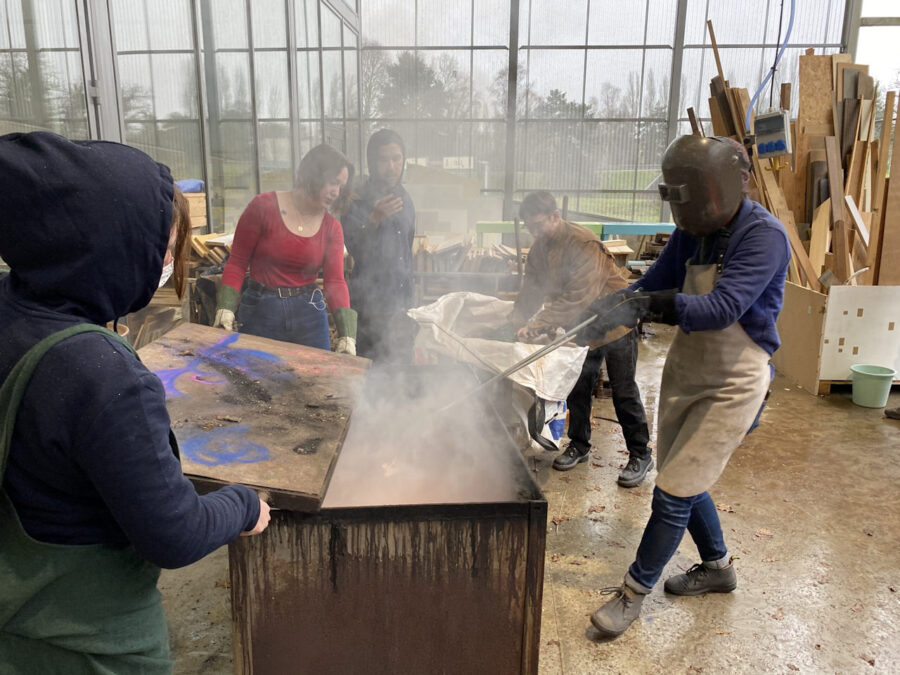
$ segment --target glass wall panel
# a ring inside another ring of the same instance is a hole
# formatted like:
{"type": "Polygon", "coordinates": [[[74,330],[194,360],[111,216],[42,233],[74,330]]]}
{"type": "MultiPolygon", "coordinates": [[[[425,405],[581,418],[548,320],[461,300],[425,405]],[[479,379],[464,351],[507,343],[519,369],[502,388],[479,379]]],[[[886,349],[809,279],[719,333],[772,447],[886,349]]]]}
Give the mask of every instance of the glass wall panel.
{"type": "Polygon", "coordinates": [[[340,51],[323,51],[322,56],[325,105],[325,118],[343,118],[344,114],[343,101],[344,95],[342,55],[340,51]]]}
{"type": "Polygon", "coordinates": [[[470,2],[457,0],[418,0],[416,9],[417,21],[417,39],[416,46],[464,46],[471,45],[472,21],[472,10],[470,2]]]}
{"type": "Polygon", "coordinates": [[[502,119],[506,116],[507,95],[508,51],[495,49],[491,50],[483,49],[474,52],[472,57],[473,99],[473,105],[472,114],[473,118],[491,118],[502,119]]]}
{"type": "Polygon", "coordinates": [[[250,4],[253,29],[253,40],[254,48],[258,50],[270,48],[283,50],[287,48],[286,11],[285,0],[253,0],[250,4]]]}
{"type": "Polygon", "coordinates": [[[563,2],[556,0],[531,0],[527,6],[520,5],[520,12],[530,15],[529,30],[526,43],[520,33],[520,44],[559,46],[557,45],[585,44],[587,29],[587,18],[588,0],[567,0],[563,2]]]}
{"type": "MultiPolygon", "coordinates": [[[[587,45],[642,45],[644,41],[644,35],[647,17],[647,5],[646,0],[592,0],[590,4],[587,45]]],[[[576,38],[576,43],[581,42],[581,38],[576,38]]]]}
{"type": "Polygon", "coordinates": [[[325,4],[321,4],[321,18],[322,46],[326,48],[331,47],[336,47],[338,48],[342,46],[342,23],[338,16],[325,4]]]}
{"type": "Polygon", "coordinates": [[[76,138],[88,138],[87,103],[77,27],[76,6],[74,0],[8,0],[0,4],[0,126],[0,134],[19,131],[49,130],[76,138]]]}
{"type": "Polygon", "coordinates": [[[485,46],[504,45],[508,44],[510,18],[509,14],[510,6],[509,0],[474,0],[473,32],[473,44],[477,46],[485,46]]]}
{"type": "Polygon", "coordinates": [[[541,50],[528,50],[524,65],[526,70],[527,116],[538,118],[579,118],[583,116],[584,67],[585,51],[576,49],[568,50],[541,50]]]}

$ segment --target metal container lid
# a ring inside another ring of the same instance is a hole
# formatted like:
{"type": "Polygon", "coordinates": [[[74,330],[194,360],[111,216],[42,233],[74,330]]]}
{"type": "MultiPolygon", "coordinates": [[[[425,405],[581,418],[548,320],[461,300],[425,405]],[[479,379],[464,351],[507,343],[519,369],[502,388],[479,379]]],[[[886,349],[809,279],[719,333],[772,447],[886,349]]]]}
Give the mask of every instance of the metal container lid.
{"type": "Polygon", "coordinates": [[[143,364],[160,378],[164,387],[172,427],[179,444],[184,473],[203,492],[227,484],[240,483],[269,493],[269,501],[274,507],[304,512],[319,511],[345,437],[357,392],[361,387],[369,361],[312,348],[194,324],[183,324],[138,352],[143,364]]]}

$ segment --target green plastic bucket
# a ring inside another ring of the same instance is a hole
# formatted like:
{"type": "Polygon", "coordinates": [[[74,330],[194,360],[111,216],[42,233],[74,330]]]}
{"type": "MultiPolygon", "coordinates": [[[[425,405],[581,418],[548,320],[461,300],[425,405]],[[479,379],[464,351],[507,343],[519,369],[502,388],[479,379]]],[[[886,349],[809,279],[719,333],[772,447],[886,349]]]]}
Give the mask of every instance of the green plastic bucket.
{"type": "Polygon", "coordinates": [[[852,402],[858,406],[873,408],[886,407],[892,383],[897,371],[890,368],[872,365],[852,365],[852,402]]]}

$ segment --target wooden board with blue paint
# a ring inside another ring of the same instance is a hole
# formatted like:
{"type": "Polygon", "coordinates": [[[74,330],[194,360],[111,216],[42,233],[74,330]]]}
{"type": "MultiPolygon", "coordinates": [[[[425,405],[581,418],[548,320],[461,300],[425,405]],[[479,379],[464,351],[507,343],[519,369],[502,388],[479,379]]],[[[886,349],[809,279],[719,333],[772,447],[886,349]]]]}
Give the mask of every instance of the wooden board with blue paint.
{"type": "Polygon", "coordinates": [[[163,382],[171,423],[180,448],[183,471],[202,491],[238,482],[269,493],[273,507],[307,512],[318,511],[347,431],[355,397],[360,390],[369,360],[194,324],[183,324],[139,351],[140,360],[163,382]]]}

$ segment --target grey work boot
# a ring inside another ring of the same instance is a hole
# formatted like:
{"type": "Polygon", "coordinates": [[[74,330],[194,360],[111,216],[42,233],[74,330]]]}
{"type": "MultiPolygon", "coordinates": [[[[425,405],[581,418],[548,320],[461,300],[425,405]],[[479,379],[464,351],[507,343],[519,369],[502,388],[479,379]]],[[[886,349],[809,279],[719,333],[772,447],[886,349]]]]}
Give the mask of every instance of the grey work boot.
{"type": "Polygon", "coordinates": [[[620,486],[629,488],[638,486],[644,479],[649,470],[653,467],[653,460],[649,455],[645,458],[641,458],[634,456],[630,456],[628,463],[621,471],[617,481],[620,486]]]}
{"type": "Polygon", "coordinates": [[[594,612],[591,618],[591,622],[598,631],[605,636],[615,637],[621,635],[634,621],[640,613],[641,606],[646,594],[639,593],[624,583],[619,587],[613,587],[600,590],[602,594],[614,594],[613,598],[594,612]]]}
{"type": "Polygon", "coordinates": [[[702,564],[695,564],[686,573],[674,576],[666,580],[664,586],[666,592],[677,595],[688,596],[700,595],[709,592],[727,593],[733,591],[737,585],[736,574],[732,557],[727,566],[721,569],[711,568],[702,564]]]}

